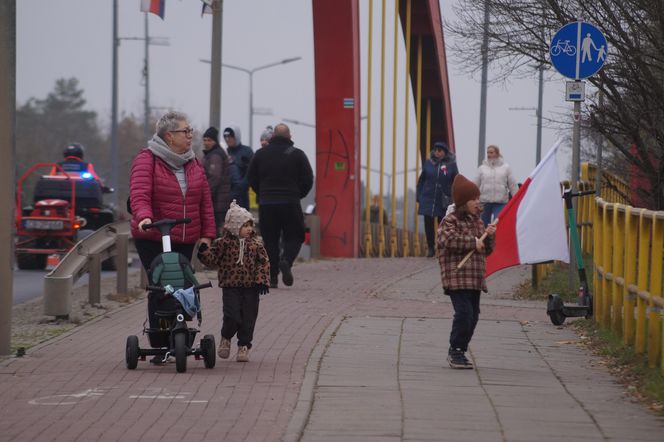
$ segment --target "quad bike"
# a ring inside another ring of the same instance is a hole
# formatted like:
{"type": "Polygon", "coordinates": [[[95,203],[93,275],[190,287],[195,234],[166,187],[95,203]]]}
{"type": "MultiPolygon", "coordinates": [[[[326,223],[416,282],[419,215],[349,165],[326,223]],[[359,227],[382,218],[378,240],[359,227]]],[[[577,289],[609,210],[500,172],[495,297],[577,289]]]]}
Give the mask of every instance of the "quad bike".
{"type": "MultiPolygon", "coordinates": [[[[102,185],[87,174],[77,174],[64,171],[59,164],[47,163],[36,163],[19,178],[17,185],[15,220],[17,240],[15,248],[16,263],[19,269],[43,270],[46,266],[48,256],[54,254],[64,255],[81,239],[83,230],[95,230],[114,221],[114,212],[110,209],[103,206],[102,194],[114,191],[102,185]],[[47,168],[49,172],[38,177],[33,192],[32,205],[24,205],[23,193],[27,181],[37,170],[47,168]]],[[[115,264],[112,258],[102,264],[104,270],[113,270],[115,264]]]]}

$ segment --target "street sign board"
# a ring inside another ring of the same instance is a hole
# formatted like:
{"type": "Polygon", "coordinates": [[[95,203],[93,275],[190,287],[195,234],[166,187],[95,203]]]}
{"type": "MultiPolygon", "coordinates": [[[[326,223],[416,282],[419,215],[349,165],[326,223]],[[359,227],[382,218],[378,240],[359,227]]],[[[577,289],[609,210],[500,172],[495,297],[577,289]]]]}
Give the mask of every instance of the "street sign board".
{"type": "Polygon", "coordinates": [[[593,75],[604,65],[608,51],[608,45],[605,37],[602,32],[589,22],[571,22],[559,29],[553,37],[550,43],[550,55],[552,64],[563,76],[577,80],[583,79],[593,75]]]}
{"type": "Polygon", "coordinates": [[[585,81],[566,81],[566,101],[581,101],[581,102],[585,100],[585,81]]]}

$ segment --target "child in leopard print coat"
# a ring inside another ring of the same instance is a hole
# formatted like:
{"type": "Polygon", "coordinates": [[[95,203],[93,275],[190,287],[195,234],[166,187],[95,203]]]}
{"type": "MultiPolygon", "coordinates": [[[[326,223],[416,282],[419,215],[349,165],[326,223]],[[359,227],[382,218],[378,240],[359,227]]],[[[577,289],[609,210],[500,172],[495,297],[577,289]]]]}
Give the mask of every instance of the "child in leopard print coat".
{"type": "Polygon", "coordinates": [[[219,285],[222,289],[223,317],[218,355],[224,359],[229,358],[231,347],[231,340],[237,333],[238,343],[237,362],[248,362],[259,305],[259,295],[268,293],[269,275],[269,260],[262,241],[254,232],[254,222],[251,213],[237,204],[234,199],[226,215],[222,236],[214,240],[210,249],[202,245],[197,256],[206,267],[218,270],[219,285]]]}

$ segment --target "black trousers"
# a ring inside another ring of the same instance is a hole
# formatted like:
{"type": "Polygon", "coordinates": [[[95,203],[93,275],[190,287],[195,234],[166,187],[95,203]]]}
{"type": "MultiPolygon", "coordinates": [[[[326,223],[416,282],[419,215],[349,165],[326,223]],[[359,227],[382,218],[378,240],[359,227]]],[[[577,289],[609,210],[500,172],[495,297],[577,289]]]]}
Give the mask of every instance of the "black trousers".
{"type": "Polygon", "coordinates": [[[223,288],[223,319],[221,331],[222,338],[230,339],[237,334],[238,342],[238,346],[243,346],[252,347],[253,334],[258,314],[259,304],[259,295],[257,286],[249,288],[223,288]]]}
{"type": "Polygon", "coordinates": [[[260,204],[259,209],[260,230],[264,241],[266,250],[270,261],[270,275],[273,280],[279,275],[279,265],[280,259],[284,259],[291,266],[297,257],[304,241],[305,232],[304,219],[301,207],[299,203],[291,203],[289,204],[260,204]],[[283,252],[280,258],[280,239],[283,239],[283,252]]]}
{"type": "Polygon", "coordinates": [[[450,334],[450,349],[459,349],[466,353],[478,321],[480,312],[480,291],[476,290],[454,290],[448,292],[454,308],[454,315],[451,333],[450,334]]]}
{"type": "MultiPolygon", "coordinates": [[[[156,310],[161,310],[168,311],[176,309],[178,304],[175,298],[158,293],[148,293],[148,316],[150,328],[158,328],[158,320],[155,315],[156,310]]],[[[162,243],[155,241],[143,239],[135,239],[134,242],[142,265],[146,272],[149,272],[149,268],[152,262],[158,255],[162,253],[162,243]]],[[[195,244],[172,244],[172,251],[180,253],[191,260],[195,244]]]]}
{"type": "Polygon", "coordinates": [[[436,232],[442,218],[424,215],[424,225],[426,238],[429,251],[435,250],[436,232]]]}

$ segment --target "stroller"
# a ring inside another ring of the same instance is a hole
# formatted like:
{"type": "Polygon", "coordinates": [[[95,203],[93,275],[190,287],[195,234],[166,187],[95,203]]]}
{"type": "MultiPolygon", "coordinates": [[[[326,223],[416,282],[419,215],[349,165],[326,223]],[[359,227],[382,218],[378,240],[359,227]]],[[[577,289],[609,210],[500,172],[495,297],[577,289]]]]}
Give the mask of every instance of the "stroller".
{"type": "Polygon", "coordinates": [[[202,321],[199,293],[200,289],[212,287],[212,283],[199,284],[194,276],[192,267],[186,257],[176,252],[171,252],[170,231],[174,225],[190,223],[189,217],[182,219],[164,219],[145,226],[146,229],[158,228],[162,235],[163,252],[153,260],[150,266],[148,288],[149,293],[148,308],[149,326],[143,328],[143,333],[147,334],[151,348],[147,349],[140,348],[137,335],[128,336],[126,343],[126,367],[131,370],[136,369],[139,359],[145,361],[147,356],[154,356],[165,362],[169,356],[175,356],[176,371],[181,373],[186,371],[187,356],[193,355],[196,360],[203,359],[205,368],[212,369],[216,364],[216,348],[214,336],[208,334],[201,339],[199,347],[193,347],[198,329],[188,327],[187,321],[192,321],[196,315],[199,327],[202,321]]]}

